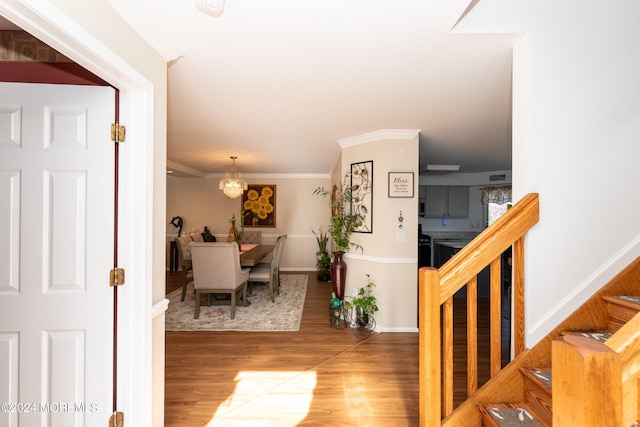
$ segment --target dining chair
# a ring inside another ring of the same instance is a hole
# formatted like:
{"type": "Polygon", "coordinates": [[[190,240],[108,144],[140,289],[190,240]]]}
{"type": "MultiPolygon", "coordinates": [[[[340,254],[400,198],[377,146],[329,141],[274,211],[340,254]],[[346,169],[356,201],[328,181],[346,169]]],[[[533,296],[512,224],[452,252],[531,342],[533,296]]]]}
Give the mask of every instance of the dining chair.
{"type": "Polygon", "coordinates": [[[280,245],[274,249],[274,252],[277,257],[276,264],[277,273],[275,277],[276,277],[276,292],[279,296],[280,292],[280,275],[279,271],[284,247],[287,237],[287,235],[281,235],[277,240],[281,240],[280,245]]]}
{"type": "Polygon", "coordinates": [[[249,275],[249,268],[241,269],[238,245],[234,242],[198,243],[190,243],[193,267],[195,298],[195,313],[194,318],[199,318],[201,299],[201,295],[208,295],[208,305],[231,305],[231,319],[235,319],[236,304],[247,307],[247,286],[249,275]],[[229,294],[231,298],[225,299],[211,298],[211,294],[229,294]]]}
{"type": "Polygon", "coordinates": [[[287,235],[282,235],[277,238],[271,259],[271,263],[269,265],[261,264],[251,268],[249,275],[249,283],[265,283],[268,287],[270,297],[273,303],[275,300],[275,295],[280,293],[280,285],[279,274],[280,262],[282,251],[287,235]]]}
{"type": "Polygon", "coordinates": [[[262,231],[260,230],[246,230],[246,229],[243,231],[241,243],[244,244],[261,244],[261,235],[262,231]]]}
{"type": "Polygon", "coordinates": [[[191,254],[191,249],[189,245],[192,241],[191,237],[187,234],[184,234],[177,238],[176,239],[176,247],[177,245],[179,263],[182,273],[183,281],[181,301],[184,301],[188,283],[193,282],[193,274],[191,254]]]}

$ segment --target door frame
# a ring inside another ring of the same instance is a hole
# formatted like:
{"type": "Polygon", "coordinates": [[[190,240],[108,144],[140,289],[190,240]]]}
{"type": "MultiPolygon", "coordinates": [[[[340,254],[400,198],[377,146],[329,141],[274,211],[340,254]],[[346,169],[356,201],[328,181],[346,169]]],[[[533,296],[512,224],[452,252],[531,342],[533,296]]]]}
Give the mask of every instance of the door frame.
{"type": "MultiPolygon", "coordinates": [[[[126,283],[119,288],[118,341],[118,410],[124,412],[128,425],[151,426],[153,415],[162,414],[163,391],[154,390],[153,383],[164,385],[164,375],[157,379],[159,367],[154,365],[154,343],[153,329],[154,317],[163,318],[163,301],[153,306],[154,245],[153,240],[153,209],[159,209],[164,201],[157,198],[164,189],[154,189],[154,183],[161,182],[154,170],[154,162],[159,169],[163,160],[153,154],[154,104],[153,83],[130,66],[121,58],[50,3],[34,0],[5,0],[0,5],[0,14],[93,73],[101,77],[120,91],[120,123],[127,126],[126,141],[121,144],[120,153],[119,225],[118,250],[119,266],[126,269],[126,283]],[[161,400],[156,396],[159,392],[162,396],[161,400]]],[[[105,276],[105,286],[109,286],[109,279],[105,276]]],[[[164,355],[155,357],[164,360],[164,355]]],[[[162,167],[162,178],[165,173],[162,167]]]]}

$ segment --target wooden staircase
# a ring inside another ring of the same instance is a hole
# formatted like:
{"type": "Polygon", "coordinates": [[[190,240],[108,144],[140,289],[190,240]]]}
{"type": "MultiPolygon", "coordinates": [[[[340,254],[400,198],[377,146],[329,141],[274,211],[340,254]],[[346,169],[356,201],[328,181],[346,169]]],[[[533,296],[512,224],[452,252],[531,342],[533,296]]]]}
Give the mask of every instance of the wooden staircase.
{"type": "MultiPolygon", "coordinates": [[[[551,427],[555,421],[556,425],[610,425],[637,426],[637,420],[624,420],[621,402],[611,402],[606,407],[604,403],[611,395],[611,391],[607,390],[602,402],[597,402],[597,410],[589,414],[584,405],[580,411],[566,410],[564,414],[553,415],[552,393],[553,371],[551,367],[524,367],[519,369],[524,383],[524,397],[521,402],[511,403],[481,403],[477,405],[482,415],[482,425],[489,427],[532,426],[551,427]]],[[[595,384],[591,384],[597,390],[596,397],[600,397],[606,388],[602,381],[602,367],[606,365],[607,359],[616,359],[615,352],[605,345],[609,339],[640,312],[640,296],[602,296],[603,301],[607,304],[607,330],[572,330],[562,331],[560,336],[552,345],[568,347],[587,354],[580,359],[586,359],[587,370],[593,369],[595,384]]],[[[556,393],[565,394],[559,400],[569,400],[570,408],[575,408],[578,403],[587,404],[589,399],[585,397],[576,397],[568,381],[572,381],[588,389],[588,381],[579,371],[580,377],[573,380],[564,378],[560,383],[564,386],[556,393]],[[570,402],[578,400],[583,402],[570,402]]],[[[563,366],[559,368],[564,372],[557,375],[564,377],[571,375],[563,366]]],[[[556,349],[558,353],[552,362],[562,355],[563,349],[556,349]]],[[[632,418],[638,413],[632,409],[627,416],[632,418]]],[[[615,389],[620,382],[612,381],[611,387],[615,389]]],[[[583,395],[588,395],[587,390],[583,390],[583,395]]],[[[577,366],[582,365],[579,360],[577,366]]]]}
{"type": "Polygon", "coordinates": [[[637,314],[640,301],[640,274],[640,256],[631,263],[530,349],[524,347],[524,236],[539,220],[538,194],[533,193],[525,196],[491,226],[486,229],[439,269],[424,267],[419,269],[419,306],[420,426],[479,427],[483,425],[602,426],[629,427],[639,419],[640,409],[640,314],[637,314]],[[478,384],[478,330],[477,277],[488,266],[490,271],[489,298],[489,380],[483,384],[478,384]],[[512,247],[511,316],[511,336],[513,359],[504,368],[501,360],[501,302],[503,298],[501,267],[503,252],[512,247]],[[466,290],[466,360],[454,360],[453,345],[454,294],[462,289],[466,290]],[[467,382],[467,397],[465,401],[454,401],[454,376],[467,382]],[[506,424],[508,418],[515,418],[519,424],[506,424]],[[551,382],[556,384],[552,401],[551,382]]]}

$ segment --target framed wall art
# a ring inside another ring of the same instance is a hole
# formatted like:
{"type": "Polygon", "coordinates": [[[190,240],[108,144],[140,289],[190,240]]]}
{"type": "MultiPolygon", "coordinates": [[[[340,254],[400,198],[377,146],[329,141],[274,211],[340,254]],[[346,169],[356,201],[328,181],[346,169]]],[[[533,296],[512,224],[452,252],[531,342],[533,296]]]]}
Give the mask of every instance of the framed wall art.
{"type": "Polygon", "coordinates": [[[243,221],[244,227],[276,227],[276,185],[255,185],[249,184],[247,189],[242,196],[241,205],[245,215],[243,221]]]}
{"type": "Polygon", "coordinates": [[[364,216],[364,222],[360,228],[355,232],[368,233],[372,233],[373,197],[372,198],[373,185],[373,160],[351,164],[351,177],[352,207],[353,211],[364,216]]]}
{"type": "Polygon", "coordinates": [[[388,197],[393,198],[414,198],[414,176],[413,172],[389,172],[388,183],[388,197]]]}

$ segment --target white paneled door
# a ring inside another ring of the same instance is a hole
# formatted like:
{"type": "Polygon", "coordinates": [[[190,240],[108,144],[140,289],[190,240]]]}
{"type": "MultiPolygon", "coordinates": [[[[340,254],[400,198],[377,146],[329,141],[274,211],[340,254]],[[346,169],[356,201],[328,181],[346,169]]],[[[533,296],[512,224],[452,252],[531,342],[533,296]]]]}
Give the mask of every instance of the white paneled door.
{"type": "Polygon", "coordinates": [[[114,263],[114,146],[109,134],[115,111],[115,90],[109,87],[0,83],[0,406],[0,427],[41,427],[107,426],[112,407],[113,290],[109,285],[109,273],[114,263]]]}

